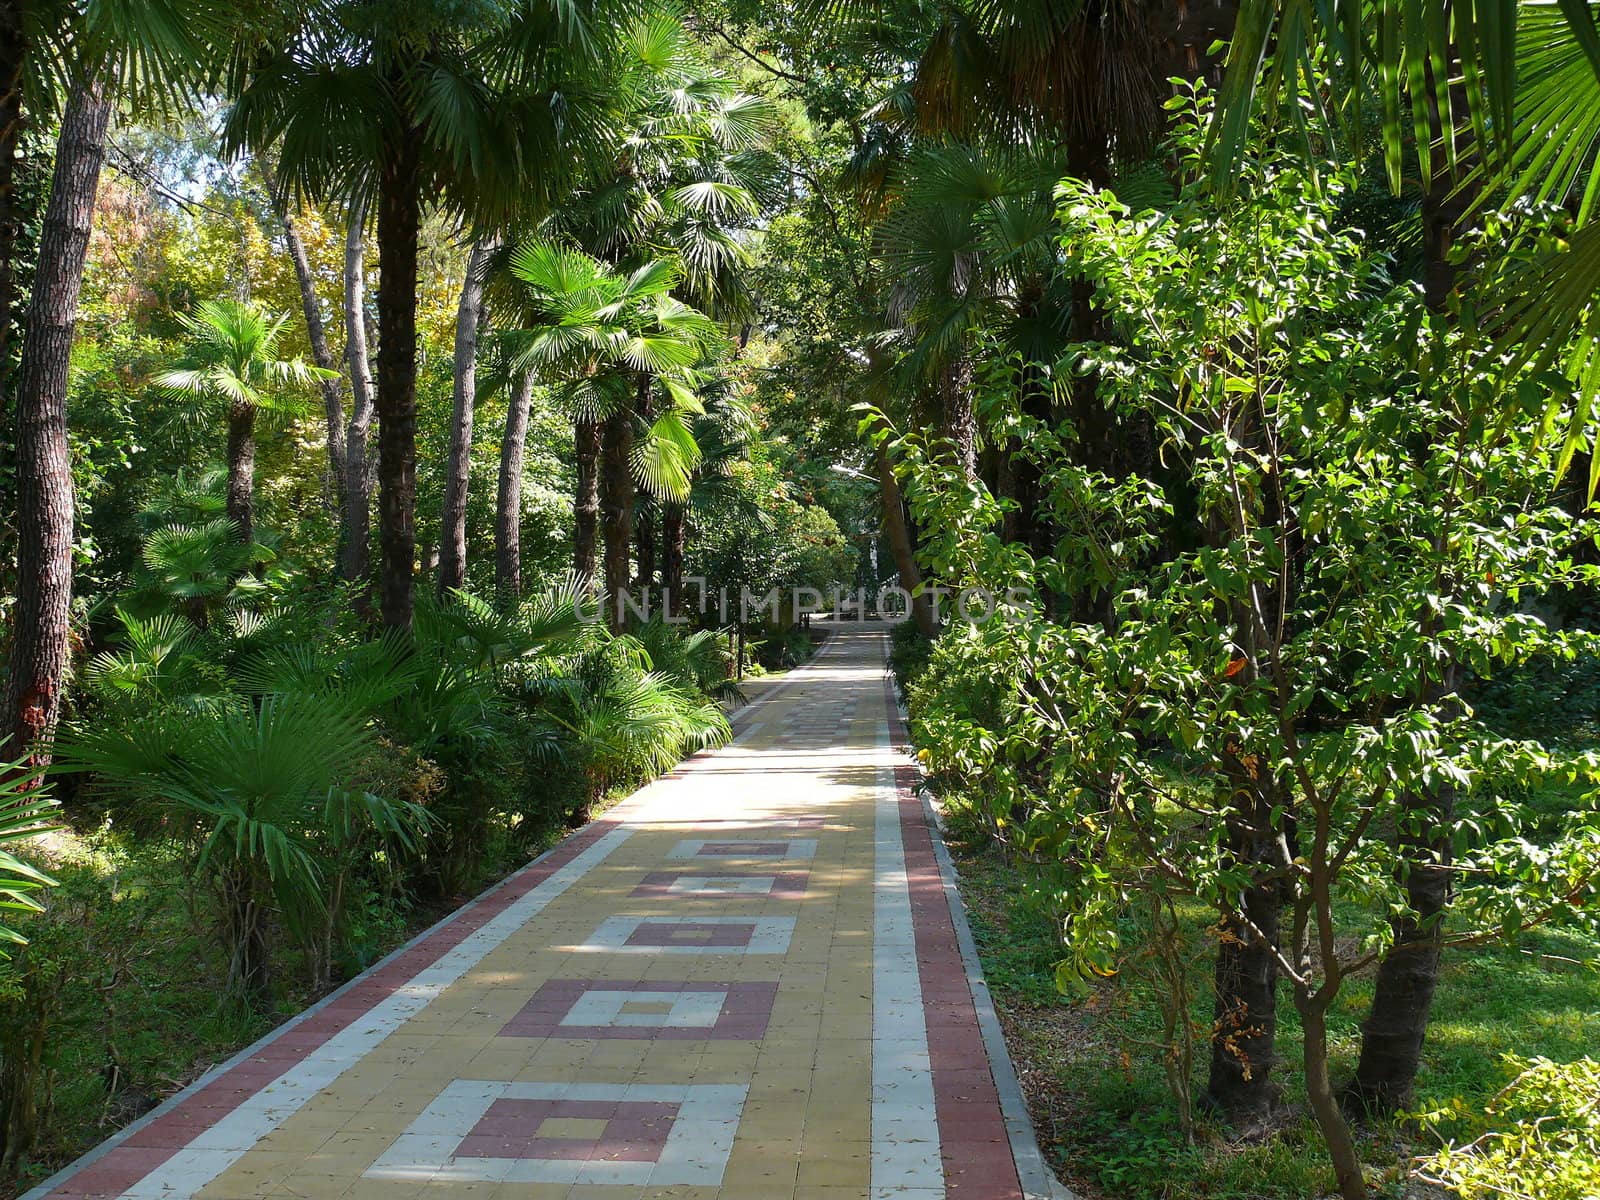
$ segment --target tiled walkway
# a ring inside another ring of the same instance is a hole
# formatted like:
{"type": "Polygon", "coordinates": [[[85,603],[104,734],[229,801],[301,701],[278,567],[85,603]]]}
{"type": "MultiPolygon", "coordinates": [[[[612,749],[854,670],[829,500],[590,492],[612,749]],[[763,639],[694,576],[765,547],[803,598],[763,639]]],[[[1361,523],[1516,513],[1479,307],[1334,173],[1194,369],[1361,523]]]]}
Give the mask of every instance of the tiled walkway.
{"type": "Polygon", "coordinates": [[[29,1197],[401,1199],[437,1196],[529,1200],[671,1197],[687,1200],[1019,1200],[1035,1163],[1032,1139],[1009,1096],[1010,1067],[983,1031],[984,991],[970,984],[935,842],[901,750],[880,631],[845,625],[813,663],[765,691],[738,717],[735,745],[691,759],[330,998],[211,1075],[29,1197]]]}

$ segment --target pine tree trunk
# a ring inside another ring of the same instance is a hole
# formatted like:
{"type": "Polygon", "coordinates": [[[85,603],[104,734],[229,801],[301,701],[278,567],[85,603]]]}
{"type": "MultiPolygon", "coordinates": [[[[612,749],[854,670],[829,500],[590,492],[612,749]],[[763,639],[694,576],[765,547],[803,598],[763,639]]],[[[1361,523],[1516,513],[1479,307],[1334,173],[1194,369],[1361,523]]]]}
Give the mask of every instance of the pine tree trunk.
{"type": "Polygon", "coordinates": [[[468,260],[456,317],[452,424],[441,516],[440,555],[438,582],[439,592],[464,586],[467,552],[466,520],[476,396],[476,363],[481,326],[485,318],[484,287],[489,257],[496,242],[491,235],[475,241],[468,260]]]}
{"type": "Polygon", "coordinates": [[[369,441],[375,403],[367,340],[364,259],[365,203],[358,199],[351,214],[345,249],[344,280],[344,318],[346,337],[346,359],[352,395],[350,419],[345,442],[345,509],[342,522],[340,574],[348,582],[364,582],[370,570],[370,538],[372,474],[369,441]]]}
{"type": "Polygon", "coordinates": [[[574,569],[579,575],[592,579],[596,576],[598,531],[600,506],[599,481],[602,435],[601,423],[592,417],[580,416],[576,422],[574,439],[575,445],[576,483],[574,506],[574,569]]]}
{"type": "Polygon", "coordinates": [[[534,372],[524,372],[508,399],[506,423],[502,439],[496,503],[496,577],[497,593],[503,600],[513,603],[520,599],[522,590],[520,536],[521,503],[526,440],[534,382],[534,372]]]}
{"type": "Polygon", "coordinates": [[[662,524],[662,562],[661,573],[665,607],[668,617],[676,618],[683,613],[684,564],[687,530],[687,511],[684,505],[670,502],[663,505],[662,524]]]}
{"type": "MultiPolygon", "coordinates": [[[[337,366],[329,346],[314,277],[305,245],[287,196],[281,194],[268,164],[263,160],[259,164],[269,194],[277,211],[296,276],[314,364],[323,370],[334,371],[337,366]]],[[[326,444],[328,459],[328,501],[335,514],[343,514],[345,506],[346,434],[342,379],[333,377],[321,380],[319,384],[324,400],[326,444]]]]}
{"type": "Polygon", "coordinates": [[[22,9],[17,0],[0,0],[0,412],[4,407],[3,400],[11,364],[12,332],[15,319],[16,291],[15,259],[22,218],[17,206],[15,191],[16,172],[23,121],[21,88],[26,61],[26,45],[22,21],[22,9]]]}
{"type": "Polygon", "coordinates": [[[387,147],[379,182],[377,225],[380,275],[378,297],[380,340],[377,364],[376,413],[379,423],[379,479],[380,605],[384,626],[409,631],[414,609],[416,426],[416,335],[417,257],[420,220],[420,173],[415,138],[401,134],[387,147]]]}
{"type": "Polygon", "coordinates": [[[236,526],[240,540],[247,545],[254,542],[253,505],[253,483],[256,447],[254,435],[255,410],[253,406],[236,404],[231,409],[228,420],[226,515],[236,526]]]}
{"type": "Polygon", "coordinates": [[[887,455],[880,449],[878,455],[878,472],[883,526],[899,576],[901,588],[912,595],[910,611],[924,637],[933,638],[937,633],[937,617],[927,596],[916,594],[922,578],[906,519],[900,491],[887,455]]]}
{"type": "Polygon", "coordinates": [[[13,649],[5,693],[6,728],[13,739],[6,753],[12,757],[29,748],[33,765],[49,763],[49,741],[59,719],[67,660],[72,584],[73,486],[67,428],[68,371],[87,246],[112,103],[106,80],[93,78],[73,86],[62,117],[50,194],[41,232],[34,286],[27,312],[17,386],[16,466],[19,584],[13,619],[13,649]]]}
{"type": "Polygon", "coordinates": [[[635,491],[630,464],[633,441],[633,413],[629,407],[623,407],[605,419],[602,428],[601,508],[604,550],[604,594],[607,618],[614,631],[621,632],[625,626],[625,600],[629,594],[631,555],[633,541],[632,514],[635,491]]]}

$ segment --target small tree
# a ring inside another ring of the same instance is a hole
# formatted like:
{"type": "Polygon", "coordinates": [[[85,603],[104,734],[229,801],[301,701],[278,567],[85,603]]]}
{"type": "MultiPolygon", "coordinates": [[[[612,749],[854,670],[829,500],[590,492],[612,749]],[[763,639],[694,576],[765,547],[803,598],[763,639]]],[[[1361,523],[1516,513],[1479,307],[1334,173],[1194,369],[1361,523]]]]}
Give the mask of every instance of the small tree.
{"type": "Polygon", "coordinates": [[[231,300],[200,303],[194,314],[180,317],[193,342],[185,361],[157,376],[156,384],[171,392],[199,399],[204,415],[220,414],[227,424],[227,513],[245,544],[254,540],[254,477],[256,425],[260,417],[286,422],[308,411],[302,390],[320,380],[336,378],[338,373],[307,364],[301,358],[278,359],[276,347],[289,317],[269,314],[255,306],[231,300]]]}
{"type": "MultiPolygon", "coordinates": [[[[1316,181],[1303,160],[1267,151],[1246,164],[1243,201],[1228,203],[1192,190],[1170,212],[1134,214],[1109,194],[1069,182],[1059,192],[1068,266],[1090,280],[1116,345],[1084,345],[1075,366],[1096,373],[1104,401],[1155,423],[1171,473],[1163,486],[1113,483],[1073,462],[1050,436],[1036,442],[1047,493],[1064,517],[1057,561],[1044,571],[990,534],[1001,514],[986,493],[951,482],[937,458],[914,443],[904,448],[920,525],[940,529],[928,556],[948,582],[991,588],[1010,578],[1094,580],[1108,602],[1095,622],[1048,622],[1027,612],[982,628],[983,654],[1009,666],[1018,718],[995,731],[997,807],[1022,843],[1068,862],[1077,881],[1067,933],[1073,960],[1088,972],[1116,968],[1116,914],[1170,897],[1201,900],[1217,917],[1217,1007],[1211,1092],[1247,1118],[1270,1102],[1277,994],[1286,988],[1299,1012],[1307,1095],[1346,1200],[1369,1194],[1331,1075],[1327,1018],[1347,979],[1377,962],[1396,934],[1390,915],[1440,925],[1444,947],[1511,938],[1556,916],[1591,915],[1600,896],[1600,823],[1592,806],[1578,806],[1553,831],[1521,802],[1530,781],[1596,777],[1597,758],[1499,739],[1435,686],[1443,662],[1482,676],[1537,654],[1570,654],[1579,636],[1548,629],[1523,599],[1595,578],[1571,553],[1590,528],[1553,502],[1560,452],[1540,436],[1572,402],[1557,380],[1507,373],[1490,351],[1431,317],[1412,288],[1392,288],[1356,231],[1338,229],[1335,204],[1349,182],[1332,163],[1316,181]],[[1447,873],[1450,899],[1439,913],[1417,913],[1408,877],[1419,869],[1447,873]],[[1449,809],[1418,808],[1417,795],[1453,795],[1449,809]],[[1436,841],[1453,848],[1453,861],[1418,855],[1436,841]]],[[[1196,164],[1202,116],[1188,118],[1179,146],[1196,164]]]]}

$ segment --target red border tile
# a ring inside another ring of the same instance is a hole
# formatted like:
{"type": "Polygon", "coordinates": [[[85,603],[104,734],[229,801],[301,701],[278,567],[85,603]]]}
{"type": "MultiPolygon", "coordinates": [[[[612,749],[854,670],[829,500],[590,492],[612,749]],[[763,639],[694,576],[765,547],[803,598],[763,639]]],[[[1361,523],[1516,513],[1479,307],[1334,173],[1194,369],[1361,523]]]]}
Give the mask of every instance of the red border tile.
{"type": "MultiPolygon", "coordinates": [[[[948,1200],[1023,1200],[1023,1194],[989,1060],[983,1042],[941,872],[934,851],[927,815],[914,787],[921,777],[915,767],[896,763],[894,771],[932,1071],[943,1168],[948,1200]]],[[[902,750],[907,743],[890,676],[885,675],[884,694],[892,747],[902,750]]]]}

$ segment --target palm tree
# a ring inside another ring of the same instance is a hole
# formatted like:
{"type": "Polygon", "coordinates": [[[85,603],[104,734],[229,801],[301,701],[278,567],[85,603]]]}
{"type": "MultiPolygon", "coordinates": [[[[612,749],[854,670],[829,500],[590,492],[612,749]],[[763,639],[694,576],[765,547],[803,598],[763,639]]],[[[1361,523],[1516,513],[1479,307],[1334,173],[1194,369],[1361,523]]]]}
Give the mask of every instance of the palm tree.
{"type": "Polygon", "coordinates": [[[214,887],[221,908],[220,936],[228,958],[227,993],[258,1006],[271,999],[271,917],[277,912],[294,925],[325,915],[328,904],[322,890],[327,858],[326,840],[339,838],[357,820],[405,838],[422,825],[423,815],[407,802],[346,794],[342,785],[371,743],[366,721],[354,707],[337,696],[299,692],[202,708],[157,707],[128,722],[85,722],[63,743],[62,756],[77,769],[93,771],[137,804],[151,806],[167,828],[197,844],[194,869],[214,887]]]}
{"type": "Polygon", "coordinates": [[[230,89],[235,98],[225,122],[224,141],[231,149],[278,150],[280,173],[293,196],[367,203],[375,210],[380,275],[377,301],[380,336],[375,401],[379,430],[381,610],[388,627],[409,629],[414,605],[417,246],[424,207],[438,202],[480,230],[501,227],[517,215],[544,210],[558,196],[608,117],[609,104],[591,84],[604,70],[610,46],[608,0],[566,3],[531,0],[464,10],[449,3],[427,3],[410,9],[404,22],[375,21],[370,5],[347,0],[309,10],[297,34],[272,45],[251,44],[237,56],[230,89]]]}
{"type": "MultiPolygon", "coordinates": [[[[0,912],[37,912],[43,910],[34,896],[54,884],[54,879],[4,848],[30,839],[57,827],[53,819],[57,806],[44,789],[32,785],[28,763],[14,763],[0,770],[0,856],[0,912]]],[[[0,959],[5,957],[4,944],[26,945],[26,938],[14,930],[0,923],[0,959]]]]}
{"type": "Polygon", "coordinates": [[[227,517],[236,525],[240,539],[248,544],[254,540],[254,475],[256,422],[260,416],[286,421],[305,412],[304,401],[294,390],[337,375],[332,371],[309,365],[299,358],[281,359],[275,355],[288,315],[272,315],[253,305],[233,300],[200,303],[195,313],[179,318],[191,338],[190,350],[183,363],[156,376],[156,384],[171,393],[199,398],[204,410],[223,413],[227,427],[227,517]]]}
{"type": "MultiPolygon", "coordinates": [[[[674,262],[655,259],[627,275],[583,252],[542,240],[524,242],[512,254],[510,270],[519,287],[519,303],[528,327],[505,335],[512,370],[535,369],[571,383],[579,416],[576,446],[579,454],[580,488],[597,479],[599,507],[604,536],[604,592],[609,620],[616,625],[621,620],[621,599],[628,591],[635,482],[669,498],[686,494],[699,454],[686,418],[700,409],[694,367],[714,352],[719,334],[713,321],[669,294],[682,275],[674,262]],[[599,470],[584,470],[585,451],[601,450],[599,470]],[[585,423],[601,436],[585,446],[585,423]]],[[[581,491],[577,508],[580,523],[586,511],[581,491]]],[[[580,527],[577,541],[581,552],[586,540],[580,527]]]]}

